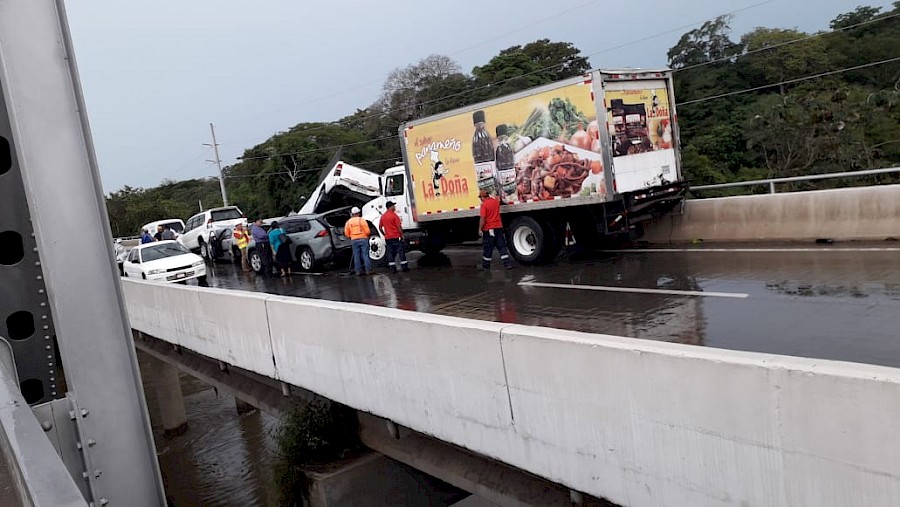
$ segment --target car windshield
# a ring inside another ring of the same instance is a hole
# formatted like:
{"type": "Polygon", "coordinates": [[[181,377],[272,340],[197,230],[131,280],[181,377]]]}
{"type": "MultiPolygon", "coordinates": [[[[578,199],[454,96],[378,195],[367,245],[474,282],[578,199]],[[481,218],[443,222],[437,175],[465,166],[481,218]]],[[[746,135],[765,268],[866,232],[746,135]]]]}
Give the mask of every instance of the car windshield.
{"type": "Polygon", "coordinates": [[[211,211],[211,218],[213,222],[238,219],[242,218],[242,214],[238,209],[234,208],[218,210],[211,211]]]}
{"type": "Polygon", "coordinates": [[[179,222],[169,222],[162,225],[167,226],[174,231],[178,233],[182,233],[183,231],[183,227],[181,223],[179,222]]]}
{"type": "Polygon", "coordinates": [[[187,248],[178,243],[173,242],[145,247],[141,251],[141,257],[143,262],[148,262],[158,260],[163,258],[176,256],[191,253],[187,248]]]}

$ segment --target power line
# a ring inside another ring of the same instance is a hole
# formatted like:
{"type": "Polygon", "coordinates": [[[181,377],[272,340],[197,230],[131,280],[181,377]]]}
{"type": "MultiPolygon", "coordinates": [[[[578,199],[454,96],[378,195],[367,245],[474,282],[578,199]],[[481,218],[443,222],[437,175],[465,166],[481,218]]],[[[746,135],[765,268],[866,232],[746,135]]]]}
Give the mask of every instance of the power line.
{"type": "Polygon", "coordinates": [[[900,61],[900,57],[895,57],[889,59],[826,72],[818,74],[784,81],[777,83],[769,84],[742,90],[725,93],[703,98],[688,101],[678,104],[679,107],[721,98],[747,93],[760,90],[814,79],[875,66],[900,61]]]}
{"type": "MultiPolygon", "coordinates": [[[[310,168],[308,169],[300,169],[293,171],[283,171],[264,173],[247,174],[237,175],[226,175],[225,177],[229,179],[232,178],[253,178],[273,176],[297,174],[297,173],[322,172],[322,168],[310,168]]],[[[357,166],[368,165],[386,162],[396,162],[397,158],[395,157],[389,158],[379,159],[362,162],[347,163],[347,164],[357,166]]]]}
{"type": "Polygon", "coordinates": [[[695,68],[723,62],[730,61],[764,51],[772,50],[777,48],[823,36],[838,33],[876,22],[886,20],[900,16],[900,12],[876,18],[830,31],[826,32],[821,32],[784,42],[747,51],[738,55],[723,57],[709,61],[696,64],[674,70],[673,72],[681,72],[695,68]]]}

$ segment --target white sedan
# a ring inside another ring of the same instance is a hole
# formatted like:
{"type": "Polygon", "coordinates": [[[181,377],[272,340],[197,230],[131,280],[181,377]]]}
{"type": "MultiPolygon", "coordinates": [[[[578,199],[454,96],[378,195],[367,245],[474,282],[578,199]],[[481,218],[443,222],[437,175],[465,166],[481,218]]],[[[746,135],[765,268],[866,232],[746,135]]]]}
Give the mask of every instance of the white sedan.
{"type": "Polygon", "coordinates": [[[201,283],[206,283],[206,264],[200,256],[192,253],[185,247],[179,243],[170,240],[148,243],[137,246],[130,251],[123,264],[124,276],[154,281],[173,282],[179,282],[191,279],[196,279],[201,283]]]}

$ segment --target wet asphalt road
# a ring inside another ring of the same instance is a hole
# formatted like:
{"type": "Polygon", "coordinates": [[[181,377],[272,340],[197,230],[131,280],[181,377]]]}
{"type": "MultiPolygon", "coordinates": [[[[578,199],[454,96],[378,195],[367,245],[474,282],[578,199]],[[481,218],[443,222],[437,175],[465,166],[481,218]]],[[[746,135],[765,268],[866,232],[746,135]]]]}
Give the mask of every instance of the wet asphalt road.
{"type": "Polygon", "coordinates": [[[479,248],[450,248],[437,258],[411,254],[411,273],[392,275],[385,270],[372,277],[354,277],[345,269],[266,280],[229,264],[218,264],[209,272],[209,286],[368,304],[437,314],[741,350],[850,361],[900,367],[900,246],[895,243],[845,244],[828,245],[706,245],[681,249],[614,251],[594,253],[583,259],[562,258],[552,265],[502,270],[496,258],[492,272],[482,273],[473,269],[480,258],[479,248]]]}

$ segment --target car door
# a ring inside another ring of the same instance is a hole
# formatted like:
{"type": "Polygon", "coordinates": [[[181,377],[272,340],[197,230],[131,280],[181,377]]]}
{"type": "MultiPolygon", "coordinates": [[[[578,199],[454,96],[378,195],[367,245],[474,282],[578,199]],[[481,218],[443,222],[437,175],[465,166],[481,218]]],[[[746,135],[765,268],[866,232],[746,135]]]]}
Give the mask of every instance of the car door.
{"type": "Polygon", "coordinates": [[[128,255],[123,265],[123,270],[128,277],[140,278],[141,276],[139,269],[138,258],[138,249],[133,249],[128,255]]]}
{"type": "Polygon", "coordinates": [[[190,218],[186,226],[186,230],[181,239],[182,244],[186,247],[193,250],[199,248],[198,239],[201,229],[199,226],[202,221],[204,214],[199,214],[190,218]]]}
{"type": "Polygon", "coordinates": [[[308,219],[295,219],[284,222],[283,227],[287,236],[291,239],[292,243],[290,246],[292,258],[297,261],[297,253],[301,247],[307,247],[311,246],[310,227],[308,219]]]}
{"type": "Polygon", "coordinates": [[[389,200],[395,203],[395,211],[401,220],[402,228],[407,229],[413,227],[412,212],[406,186],[405,173],[391,175],[386,178],[385,193],[385,197],[389,200]]]}

